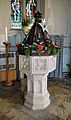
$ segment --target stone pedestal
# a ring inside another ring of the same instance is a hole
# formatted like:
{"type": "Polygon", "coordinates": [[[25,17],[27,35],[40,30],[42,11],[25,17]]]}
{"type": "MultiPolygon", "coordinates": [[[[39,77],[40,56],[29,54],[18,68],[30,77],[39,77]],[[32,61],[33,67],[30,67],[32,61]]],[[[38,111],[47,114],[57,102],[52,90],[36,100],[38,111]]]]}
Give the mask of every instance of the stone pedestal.
{"type": "Polygon", "coordinates": [[[24,97],[26,98],[25,105],[26,106],[33,109],[34,110],[38,110],[42,109],[41,110],[45,108],[50,104],[49,93],[47,89],[47,77],[48,73],[54,70],[55,70],[56,66],[56,57],[52,56],[32,56],[28,59],[24,56],[21,55],[19,56],[20,60],[20,65],[19,63],[20,67],[19,65],[21,75],[23,75],[25,72],[27,76],[27,95],[24,97]]]}

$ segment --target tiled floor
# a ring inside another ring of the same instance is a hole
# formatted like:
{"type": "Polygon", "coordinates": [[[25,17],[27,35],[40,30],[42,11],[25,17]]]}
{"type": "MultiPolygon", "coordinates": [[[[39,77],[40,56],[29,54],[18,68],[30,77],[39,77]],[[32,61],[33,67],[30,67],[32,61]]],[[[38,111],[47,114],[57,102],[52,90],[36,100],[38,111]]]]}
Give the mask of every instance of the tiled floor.
{"type": "MultiPolygon", "coordinates": [[[[50,104],[46,109],[38,111],[34,111],[25,107],[23,104],[24,100],[23,98],[23,94],[20,89],[20,81],[16,81],[13,86],[8,88],[8,87],[3,86],[3,83],[0,83],[0,120],[71,120],[71,85],[65,82],[61,82],[61,80],[51,79],[49,79],[48,90],[49,90],[51,103],[50,104]]],[[[25,90],[25,95],[26,93],[26,88],[25,90]]]]}

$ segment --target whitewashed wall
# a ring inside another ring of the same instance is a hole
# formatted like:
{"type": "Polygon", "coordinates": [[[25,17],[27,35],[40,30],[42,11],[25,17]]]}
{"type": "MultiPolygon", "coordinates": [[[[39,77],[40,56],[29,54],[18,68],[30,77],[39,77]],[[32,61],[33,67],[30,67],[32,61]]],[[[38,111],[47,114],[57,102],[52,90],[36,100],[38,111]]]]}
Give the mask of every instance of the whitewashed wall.
{"type": "Polygon", "coordinates": [[[45,13],[46,17],[46,20],[49,26],[50,27],[48,27],[50,32],[56,34],[58,34],[71,35],[71,0],[45,0],[45,4],[46,6],[45,11],[46,15],[45,13]]]}

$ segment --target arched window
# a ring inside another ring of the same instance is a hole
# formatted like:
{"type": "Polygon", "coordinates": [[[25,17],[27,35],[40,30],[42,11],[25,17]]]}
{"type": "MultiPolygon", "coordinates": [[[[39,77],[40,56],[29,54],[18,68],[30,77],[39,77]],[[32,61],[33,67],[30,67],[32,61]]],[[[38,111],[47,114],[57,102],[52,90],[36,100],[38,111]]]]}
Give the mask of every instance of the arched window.
{"type": "Polygon", "coordinates": [[[11,28],[14,29],[21,29],[22,27],[22,0],[11,0],[11,28]]]}
{"type": "Polygon", "coordinates": [[[26,0],[26,16],[31,17],[29,18],[33,17],[37,7],[37,0],[26,0]]]}

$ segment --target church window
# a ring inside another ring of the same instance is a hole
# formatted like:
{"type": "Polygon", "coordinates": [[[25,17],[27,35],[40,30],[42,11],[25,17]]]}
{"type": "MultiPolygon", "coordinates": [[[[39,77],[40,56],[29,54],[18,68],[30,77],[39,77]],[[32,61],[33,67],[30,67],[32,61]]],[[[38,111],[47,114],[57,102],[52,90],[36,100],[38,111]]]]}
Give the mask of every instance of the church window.
{"type": "Polygon", "coordinates": [[[22,27],[22,0],[11,0],[11,29],[21,29],[22,27]]]}

